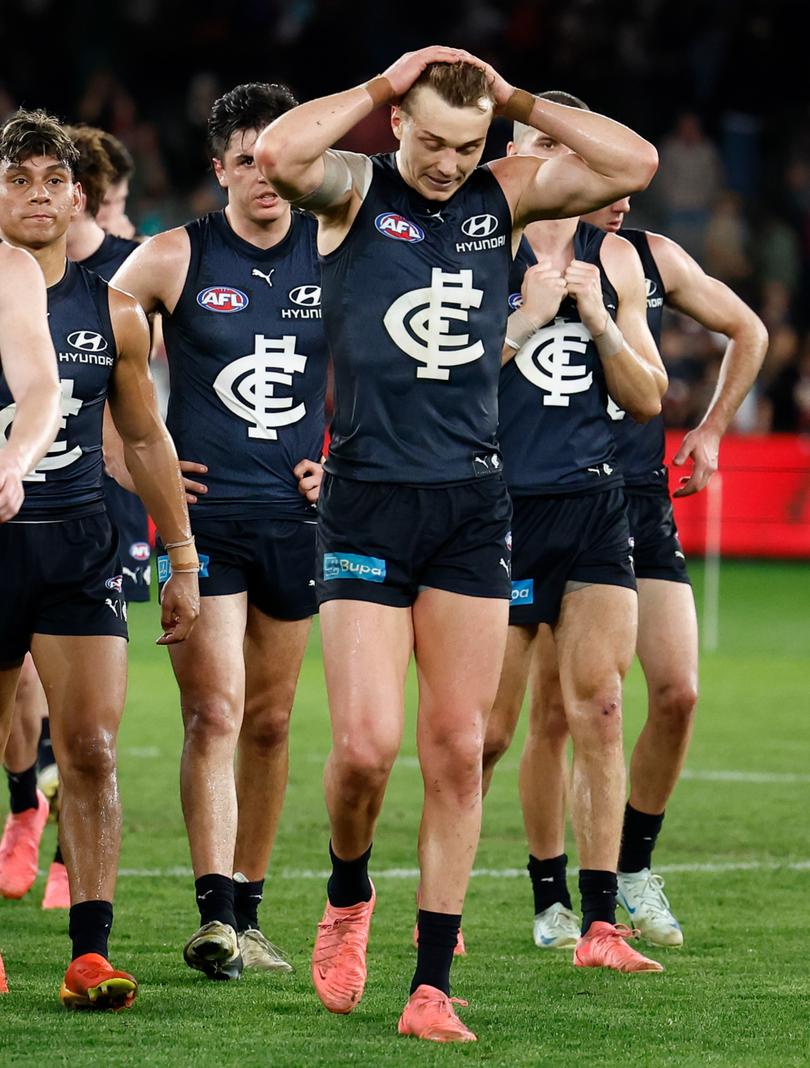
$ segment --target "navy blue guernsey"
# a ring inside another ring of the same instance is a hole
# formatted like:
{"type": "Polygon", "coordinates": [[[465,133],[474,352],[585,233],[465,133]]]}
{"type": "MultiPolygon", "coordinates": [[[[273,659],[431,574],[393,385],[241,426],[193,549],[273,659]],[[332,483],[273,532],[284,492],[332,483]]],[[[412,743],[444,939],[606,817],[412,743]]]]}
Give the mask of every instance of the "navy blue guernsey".
{"type": "MultiPolygon", "coordinates": [[[[617,464],[611,423],[607,413],[608,395],[602,363],[590,334],[581,322],[575,301],[565,297],[554,320],[533,334],[501,371],[499,397],[500,418],[499,429],[507,485],[512,496],[578,493],[607,489],[623,483],[617,464]]],[[[604,302],[611,317],[615,318],[619,298],[601,266],[600,251],[605,234],[589,224],[580,222],[574,238],[574,259],[599,265],[604,302]]],[[[525,236],[521,241],[511,270],[509,306],[513,309],[521,304],[520,289],[527,268],[538,262],[525,236]]]]}
{"type": "MultiPolygon", "coordinates": [[[[109,379],[117,354],[110,316],[107,284],[95,274],[69,261],[63,278],[47,290],[48,323],[57,358],[62,395],[61,407],[62,421],[55,442],[33,472],[24,479],[25,498],[15,521],[56,521],[76,518],[104,511],[102,484],[102,424],[109,379]]],[[[6,435],[14,413],[11,395],[4,376],[0,373],[0,431],[6,435]]]]}
{"type": "Polygon", "coordinates": [[[186,225],[192,253],[183,292],[172,314],[164,317],[164,335],[170,371],[170,394],[167,422],[180,458],[206,464],[208,493],[191,509],[192,516],[236,518],[266,515],[281,518],[312,518],[312,508],[298,491],[293,469],[304,458],[319,460],[323,449],[325,392],[328,354],[321,317],[320,278],[316,244],[316,222],[312,217],[293,212],[289,231],[281,242],[264,251],[235,235],[223,212],[216,212],[186,225]]]}
{"type": "Polygon", "coordinates": [[[324,317],[333,357],[335,378],[335,408],[327,472],[350,479],[424,486],[461,483],[498,473],[502,467],[497,444],[497,387],[507,312],[507,287],[511,248],[511,211],[496,179],[487,167],[478,167],[449,201],[426,200],[401,178],[393,154],[371,157],[371,182],[357,217],[339,248],[321,259],[324,293],[324,317]]]}
{"type": "MultiPolygon", "coordinates": [[[[667,489],[667,473],[664,465],[665,435],[663,416],[658,415],[645,424],[638,424],[614,402],[609,399],[608,410],[612,420],[617,449],[617,460],[623,472],[627,488],[635,491],[667,489]]],[[[621,236],[635,247],[641,260],[646,281],[647,301],[647,321],[656,344],[660,351],[663,311],[666,294],[662,279],[650,249],[646,231],[628,229],[621,231],[621,236]]]]}
{"type": "Polygon", "coordinates": [[[81,266],[96,273],[105,280],[109,282],[113,275],[133,251],[139,246],[138,242],[128,239],[118,237],[110,234],[106,234],[99,248],[91,255],[80,261],[81,266]]]}

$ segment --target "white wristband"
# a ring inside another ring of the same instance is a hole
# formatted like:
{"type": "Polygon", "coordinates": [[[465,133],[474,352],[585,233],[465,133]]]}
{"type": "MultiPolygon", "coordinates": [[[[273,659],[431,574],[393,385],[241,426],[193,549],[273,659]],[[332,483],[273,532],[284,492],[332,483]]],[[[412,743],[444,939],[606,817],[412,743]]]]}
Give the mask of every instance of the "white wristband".
{"type": "Polygon", "coordinates": [[[608,314],[606,327],[600,334],[593,337],[600,358],[608,358],[617,354],[625,344],[625,340],[622,333],[612,318],[608,314]]]}
{"type": "Polygon", "coordinates": [[[518,308],[509,317],[507,323],[507,332],[504,343],[515,351],[519,351],[525,343],[540,327],[518,308]]]}

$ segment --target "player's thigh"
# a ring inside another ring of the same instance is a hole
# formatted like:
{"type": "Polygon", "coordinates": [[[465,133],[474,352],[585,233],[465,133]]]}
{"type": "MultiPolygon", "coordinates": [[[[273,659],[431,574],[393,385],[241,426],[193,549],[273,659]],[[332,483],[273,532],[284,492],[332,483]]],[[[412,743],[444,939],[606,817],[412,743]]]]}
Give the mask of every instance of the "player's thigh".
{"type": "Polygon", "coordinates": [[[297,620],[282,620],[268,615],[253,605],[248,605],[244,643],[245,682],[246,694],[245,701],[246,715],[254,708],[289,708],[292,703],[311,626],[311,617],[297,620]]]}
{"type": "Polygon", "coordinates": [[[555,635],[562,691],[568,707],[569,699],[595,695],[601,691],[614,690],[628,670],[634,653],[637,632],[638,606],[636,591],[623,586],[595,584],[573,590],[565,595],[555,635]]]}
{"type": "Polygon", "coordinates": [[[509,601],[505,598],[467,596],[438,589],[426,589],[420,593],[413,610],[415,655],[419,681],[419,737],[434,736],[450,737],[459,732],[470,732],[482,743],[484,723],[495,700],[506,648],[509,601]]]}
{"type": "Polygon", "coordinates": [[[124,706],[127,687],[127,645],[124,637],[113,635],[69,635],[35,634],[32,643],[33,659],[47,698],[54,751],[59,763],[63,755],[80,748],[85,739],[89,745],[101,744],[106,746],[114,743],[124,706]]]}
{"type": "Polygon", "coordinates": [[[248,607],[246,592],[226,595],[201,597],[199,617],[190,635],[185,641],[168,647],[172,665],[183,699],[184,715],[201,701],[210,700],[222,701],[240,711],[244,701],[244,643],[248,607]]]}
{"type": "Polygon", "coordinates": [[[696,692],[698,683],[698,628],[692,586],[685,582],[654,579],[638,579],[638,623],[637,652],[651,691],[670,689],[681,692],[696,692]]]}
{"type": "Polygon", "coordinates": [[[389,755],[397,750],[401,739],[404,710],[404,689],[406,672],[413,645],[411,610],[373,602],[338,599],[326,601],[320,607],[320,627],[334,747],[340,752],[347,752],[366,744],[389,755]]]}

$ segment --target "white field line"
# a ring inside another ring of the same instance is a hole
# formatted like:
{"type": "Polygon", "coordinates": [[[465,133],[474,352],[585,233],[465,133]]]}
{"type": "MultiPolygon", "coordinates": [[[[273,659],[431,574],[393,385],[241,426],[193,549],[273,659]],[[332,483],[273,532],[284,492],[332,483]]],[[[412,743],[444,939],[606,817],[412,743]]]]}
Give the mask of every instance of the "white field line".
{"type": "MultiPolygon", "coordinates": [[[[789,871],[810,871],[810,859],[790,862],[768,861],[750,861],[663,865],[655,867],[655,872],[663,874],[718,874],[742,872],[789,871]]],[[[119,871],[119,876],[127,878],[192,878],[192,868],[176,866],[163,869],[123,868],[119,871]]],[[[270,874],[277,878],[300,881],[326,880],[332,872],[326,869],[295,869],[285,868],[270,874]]],[[[480,868],[473,871],[471,876],[479,878],[505,879],[528,878],[526,868],[480,868]]],[[[372,871],[374,879],[417,879],[420,871],[415,868],[390,868],[372,871]]],[[[569,874],[576,874],[577,868],[570,868],[569,874]]]]}

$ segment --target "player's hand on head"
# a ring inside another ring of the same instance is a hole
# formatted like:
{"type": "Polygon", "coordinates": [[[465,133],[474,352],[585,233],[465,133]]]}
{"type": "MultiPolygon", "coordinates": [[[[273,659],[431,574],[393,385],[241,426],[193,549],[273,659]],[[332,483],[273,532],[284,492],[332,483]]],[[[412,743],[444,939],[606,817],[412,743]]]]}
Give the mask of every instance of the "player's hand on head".
{"type": "Polygon", "coordinates": [[[578,312],[583,323],[593,336],[601,334],[607,326],[608,312],[604,304],[599,267],[595,264],[574,260],[567,267],[564,275],[568,294],[576,301],[578,312]]]}
{"type": "Polygon", "coordinates": [[[307,459],[299,462],[292,471],[298,480],[298,490],[310,504],[318,501],[324,471],[323,464],[307,459]]]}
{"type": "Polygon", "coordinates": [[[197,571],[179,572],[173,571],[163,588],[160,600],[162,635],[156,640],[156,644],[166,645],[179,643],[189,637],[200,611],[198,576],[197,571]]]}
{"type": "Polygon", "coordinates": [[[181,460],[179,463],[180,470],[183,476],[183,480],[187,503],[192,504],[197,503],[198,496],[208,493],[208,488],[204,484],[188,476],[195,475],[202,475],[207,474],[208,470],[207,466],[196,462],[181,460]]]}
{"type": "Polygon", "coordinates": [[[453,63],[463,61],[468,55],[461,50],[445,46],[432,45],[412,52],[406,53],[381,73],[389,82],[397,97],[403,96],[411,87],[428,65],[435,62],[453,63]]]}
{"type": "Polygon", "coordinates": [[[681,477],[679,488],[674,491],[673,497],[685,497],[701,491],[706,487],[718,467],[720,435],[707,427],[698,427],[685,435],[680,447],[673,460],[674,466],[681,467],[691,458],[693,462],[693,468],[690,475],[681,477]]]}
{"type": "Polygon", "coordinates": [[[522,302],[521,311],[540,327],[554,318],[567,292],[566,283],[561,273],[553,267],[549,257],[540,256],[537,263],[528,268],[525,274],[521,288],[522,302]]]}

